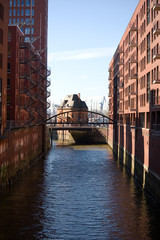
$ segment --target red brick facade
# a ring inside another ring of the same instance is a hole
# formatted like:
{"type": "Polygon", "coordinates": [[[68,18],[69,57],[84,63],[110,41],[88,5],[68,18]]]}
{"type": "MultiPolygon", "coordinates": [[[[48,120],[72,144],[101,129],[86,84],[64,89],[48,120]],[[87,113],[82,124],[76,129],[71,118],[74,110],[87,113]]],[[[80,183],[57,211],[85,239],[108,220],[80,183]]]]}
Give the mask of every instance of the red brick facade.
{"type": "Polygon", "coordinates": [[[47,42],[48,20],[48,0],[20,0],[14,1],[16,0],[10,0],[9,11],[9,24],[18,24],[24,34],[25,34],[25,41],[31,41],[36,50],[37,50],[41,51],[41,55],[46,64],[47,62],[47,42]]]}
{"type": "Polygon", "coordinates": [[[152,172],[153,176],[160,176],[160,164],[159,157],[160,153],[159,148],[160,140],[160,0],[140,0],[134,13],[129,23],[113,57],[110,63],[109,70],[109,117],[113,119],[117,122],[117,125],[109,126],[108,135],[108,139],[109,143],[122,160],[131,170],[133,174],[141,176],[143,185],[147,184],[148,175],[152,172]],[[144,169],[140,172],[137,164],[144,169]],[[128,155],[134,161],[129,161],[128,155]]]}
{"type": "Polygon", "coordinates": [[[160,26],[160,12],[158,7],[160,3],[156,0],[140,0],[138,5],[122,38],[119,44],[109,67],[109,114],[112,119],[114,117],[124,123],[129,123],[134,126],[136,119],[139,127],[155,129],[160,128],[160,76],[159,68],[160,62],[159,48],[160,26]]]}
{"type": "Polygon", "coordinates": [[[6,126],[6,119],[7,115],[6,104],[7,96],[6,98],[7,88],[7,47],[8,29],[8,1],[4,0],[0,0],[0,135],[2,134],[3,136],[4,129],[6,126]]]}
{"type": "Polygon", "coordinates": [[[46,105],[46,97],[49,97],[49,92],[47,92],[46,85],[49,86],[50,82],[46,80],[49,73],[44,64],[40,55],[36,51],[32,44],[25,42],[25,36],[17,26],[9,26],[8,39],[8,75],[7,106],[7,117],[11,122],[11,126],[13,123],[15,127],[31,124],[39,123],[46,118],[46,111],[49,106],[49,104],[46,105]]]}

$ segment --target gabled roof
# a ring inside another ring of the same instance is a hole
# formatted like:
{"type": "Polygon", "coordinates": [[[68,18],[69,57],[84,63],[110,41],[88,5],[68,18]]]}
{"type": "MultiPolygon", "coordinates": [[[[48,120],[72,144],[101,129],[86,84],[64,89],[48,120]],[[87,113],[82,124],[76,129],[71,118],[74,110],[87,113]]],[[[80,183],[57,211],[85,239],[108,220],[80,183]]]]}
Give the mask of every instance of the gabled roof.
{"type": "Polygon", "coordinates": [[[89,109],[88,108],[85,102],[80,99],[77,94],[73,94],[71,95],[67,95],[63,102],[62,107],[75,108],[85,108],[89,109]]]}

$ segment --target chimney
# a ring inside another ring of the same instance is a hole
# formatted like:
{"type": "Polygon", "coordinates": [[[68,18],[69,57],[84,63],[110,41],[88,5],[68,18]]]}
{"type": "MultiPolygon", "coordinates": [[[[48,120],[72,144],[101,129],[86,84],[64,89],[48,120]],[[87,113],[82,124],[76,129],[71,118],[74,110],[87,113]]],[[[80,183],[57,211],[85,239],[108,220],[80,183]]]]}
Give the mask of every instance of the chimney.
{"type": "Polygon", "coordinates": [[[78,93],[78,97],[80,100],[80,93],[78,93]]]}

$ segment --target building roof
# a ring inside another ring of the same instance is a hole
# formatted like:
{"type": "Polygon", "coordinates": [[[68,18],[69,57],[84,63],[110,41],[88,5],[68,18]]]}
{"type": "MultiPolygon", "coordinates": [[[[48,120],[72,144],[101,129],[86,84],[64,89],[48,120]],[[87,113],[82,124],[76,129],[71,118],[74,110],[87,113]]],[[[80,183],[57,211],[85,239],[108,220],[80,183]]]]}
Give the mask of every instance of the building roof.
{"type": "Polygon", "coordinates": [[[88,108],[85,102],[81,100],[77,94],[73,94],[71,95],[67,95],[63,102],[62,107],[71,108],[85,108],[89,109],[88,108]]]}

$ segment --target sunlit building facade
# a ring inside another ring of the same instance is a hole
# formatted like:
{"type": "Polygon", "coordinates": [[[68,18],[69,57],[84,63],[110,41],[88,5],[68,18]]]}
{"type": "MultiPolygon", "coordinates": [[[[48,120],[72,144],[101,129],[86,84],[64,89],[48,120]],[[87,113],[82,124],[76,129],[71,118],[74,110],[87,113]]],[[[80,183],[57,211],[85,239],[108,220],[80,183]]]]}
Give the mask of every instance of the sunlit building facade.
{"type": "Polygon", "coordinates": [[[57,122],[62,123],[75,123],[76,126],[78,121],[79,123],[80,119],[85,122],[87,121],[88,117],[88,112],[87,114],[88,108],[85,102],[80,99],[80,94],[73,94],[71,95],[67,95],[63,102],[62,106],[58,107],[57,110],[57,114],[59,114],[61,115],[57,117],[57,122]]]}
{"type": "MultiPolygon", "coordinates": [[[[115,120],[117,124],[109,127],[108,136],[109,143],[119,157],[130,170],[133,174],[138,176],[143,185],[147,184],[148,174],[152,174],[152,180],[156,179],[156,175],[160,176],[160,166],[159,157],[160,153],[159,149],[160,141],[160,62],[160,0],[140,0],[135,10],[122,38],[112,59],[109,66],[109,117],[115,120]]],[[[154,181],[149,183],[151,189],[155,183],[154,181]]]]}

